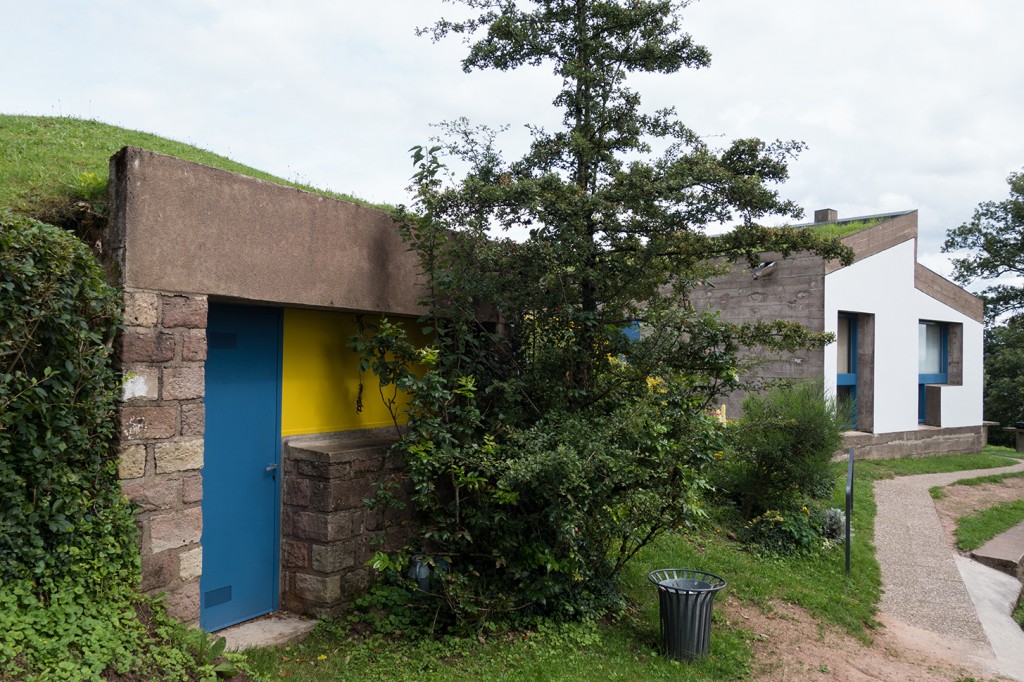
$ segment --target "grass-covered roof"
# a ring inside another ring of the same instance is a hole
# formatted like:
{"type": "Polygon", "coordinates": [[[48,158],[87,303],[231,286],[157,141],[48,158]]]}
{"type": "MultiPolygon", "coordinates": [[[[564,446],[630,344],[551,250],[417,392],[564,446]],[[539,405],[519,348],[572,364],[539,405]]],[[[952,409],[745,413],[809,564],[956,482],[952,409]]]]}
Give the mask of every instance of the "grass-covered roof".
{"type": "Polygon", "coordinates": [[[155,135],[93,121],[64,117],[24,116],[0,114],[0,206],[44,221],[65,224],[74,207],[84,201],[101,214],[104,210],[109,158],[124,146],[135,146],[213,167],[343,200],[370,205],[359,199],[283,179],[233,161],[228,158],[194,146],[155,135]]]}

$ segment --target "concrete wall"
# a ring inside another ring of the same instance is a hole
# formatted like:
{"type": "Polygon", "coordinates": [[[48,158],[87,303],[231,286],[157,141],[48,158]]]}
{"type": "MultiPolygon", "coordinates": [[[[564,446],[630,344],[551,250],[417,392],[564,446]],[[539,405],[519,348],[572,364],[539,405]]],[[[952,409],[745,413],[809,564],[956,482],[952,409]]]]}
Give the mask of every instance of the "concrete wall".
{"type": "MultiPolygon", "coordinates": [[[[713,286],[697,289],[691,299],[696,307],[718,309],[724,319],[734,322],[781,319],[797,321],[815,331],[837,332],[838,312],[858,313],[858,425],[861,430],[893,435],[870,447],[892,454],[903,447],[910,455],[933,448],[942,453],[953,447],[973,448],[982,441],[977,435],[982,423],[982,305],[979,299],[916,263],[917,211],[907,211],[842,240],[856,252],[855,262],[848,267],[807,255],[781,260],[769,253],[762,258],[778,262],[773,275],[754,281],[748,268],[737,266],[727,275],[713,279],[713,286]],[[917,329],[920,319],[947,322],[950,330],[949,384],[929,388],[930,424],[954,430],[949,438],[940,433],[912,436],[918,429],[918,350],[917,329]],[[956,430],[969,428],[969,436],[956,430]]],[[[827,389],[836,390],[837,343],[822,350],[768,361],[754,372],[763,379],[824,377],[827,389]]],[[[742,395],[729,396],[729,415],[736,415],[742,395]]]]}
{"type": "MultiPolygon", "coordinates": [[[[799,255],[783,260],[776,254],[766,254],[763,258],[767,261],[776,260],[775,271],[769,276],[754,281],[750,268],[743,264],[734,264],[729,274],[712,279],[713,286],[697,288],[692,294],[691,301],[695,308],[718,310],[723,320],[736,323],[761,320],[768,321],[780,319],[795,321],[814,331],[823,331],[824,299],[824,262],[819,256],[799,255]]],[[[824,354],[818,350],[773,357],[759,357],[754,350],[745,356],[760,363],[754,374],[761,380],[819,378],[824,370],[824,354]]],[[[739,415],[739,406],[745,394],[734,394],[727,399],[728,415],[739,415]]]]}
{"type": "MultiPolygon", "coordinates": [[[[900,214],[877,224],[872,227],[844,237],[841,241],[852,249],[855,254],[855,262],[868,258],[894,246],[916,238],[918,234],[918,212],[914,210],[900,214]]],[[[831,273],[837,271],[843,267],[839,261],[831,261],[826,264],[825,273],[831,273]]],[[[916,241],[914,258],[916,262],[916,241]]]]}
{"type": "Polygon", "coordinates": [[[915,263],[915,287],[922,292],[980,323],[984,323],[984,304],[982,300],[930,270],[919,263],[915,263]]]}
{"type": "MultiPolygon", "coordinates": [[[[874,434],[858,432],[847,432],[843,448],[855,448],[855,459],[891,459],[901,457],[911,457],[978,452],[987,445],[987,427],[980,424],[975,426],[948,428],[934,428],[922,427],[909,431],[880,434],[874,434]]],[[[841,455],[845,457],[845,451],[841,455]]]]}
{"type": "Polygon", "coordinates": [[[104,242],[104,251],[119,265],[121,284],[127,289],[196,294],[233,300],[411,315],[419,315],[420,278],[417,256],[406,248],[388,215],[381,211],[300,191],[128,146],[111,158],[112,221],[104,242]]]}
{"type": "MultiPolygon", "coordinates": [[[[329,311],[288,308],[284,311],[282,367],[282,436],[335,432],[393,426],[393,421],[381,395],[378,377],[370,370],[358,373],[360,358],[348,345],[349,338],[358,333],[355,314],[329,311]],[[360,383],[362,383],[362,409],[357,411],[357,402],[360,398],[360,383]]],[[[392,322],[404,321],[411,342],[422,345],[425,341],[413,320],[391,317],[392,322]]],[[[388,386],[385,395],[396,400],[396,408],[400,410],[408,403],[404,395],[388,386]]],[[[365,323],[374,323],[379,319],[375,316],[366,316],[365,323]]]]}

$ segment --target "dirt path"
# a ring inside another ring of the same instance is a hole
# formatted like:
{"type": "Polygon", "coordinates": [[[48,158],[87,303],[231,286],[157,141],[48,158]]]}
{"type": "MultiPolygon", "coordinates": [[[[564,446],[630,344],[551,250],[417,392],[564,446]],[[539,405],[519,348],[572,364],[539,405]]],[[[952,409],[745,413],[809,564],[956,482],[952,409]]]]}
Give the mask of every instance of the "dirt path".
{"type": "Polygon", "coordinates": [[[953,485],[945,487],[946,497],[936,501],[936,508],[951,547],[955,547],[955,533],[957,518],[974,513],[998,504],[1024,498],[1024,478],[1008,478],[997,484],[990,483],[974,486],[953,485]]]}
{"type": "MultiPolygon", "coordinates": [[[[766,614],[755,607],[729,600],[722,605],[723,613],[731,623],[754,633],[755,663],[751,679],[775,681],[820,680],[950,681],[957,680],[995,680],[1004,679],[967,663],[972,652],[951,648],[949,642],[934,634],[896,621],[885,622],[871,636],[871,645],[866,645],[835,626],[817,621],[800,607],[775,602],[766,614]]],[[[948,486],[945,498],[936,502],[936,508],[952,548],[956,518],[1005,501],[1024,498],[1024,478],[1010,478],[1001,483],[976,486],[948,486]]]]}
{"type": "Polygon", "coordinates": [[[872,644],[866,645],[836,626],[818,621],[801,608],[790,604],[774,603],[767,614],[753,606],[741,605],[731,599],[721,606],[728,622],[754,633],[755,662],[750,679],[769,682],[817,680],[949,682],[955,680],[999,680],[990,674],[962,663],[967,652],[952,651],[934,635],[892,622],[872,633],[872,644]]]}

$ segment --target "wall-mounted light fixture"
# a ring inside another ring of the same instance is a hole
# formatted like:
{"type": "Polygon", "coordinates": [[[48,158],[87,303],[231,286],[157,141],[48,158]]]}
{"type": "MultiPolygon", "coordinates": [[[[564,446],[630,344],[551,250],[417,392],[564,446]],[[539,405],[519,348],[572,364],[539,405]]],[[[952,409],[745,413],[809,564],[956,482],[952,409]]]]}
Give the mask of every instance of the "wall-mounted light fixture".
{"type": "Polygon", "coordinates": [[[776,261],[764,261],[754,268],[752,276],[754,280],[758,280],[764,277],[768,277],[775,271],[776,265],[776,261]]]}

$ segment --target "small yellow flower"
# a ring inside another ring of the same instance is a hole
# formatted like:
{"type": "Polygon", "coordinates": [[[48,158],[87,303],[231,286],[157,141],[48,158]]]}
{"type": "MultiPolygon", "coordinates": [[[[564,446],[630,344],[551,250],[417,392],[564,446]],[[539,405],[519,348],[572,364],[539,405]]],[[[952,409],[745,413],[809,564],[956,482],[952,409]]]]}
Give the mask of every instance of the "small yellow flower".
{"type": "Polygon", "coordinates": [[[321,654],[317,656],[317,660],[320,661],[324,661],[328,659],[327,655],[321,654]]]}
{"type": "Polygon", "coordinates": [[[720,458],[724,456],[724,452],[720,451],[713,453],[713,456],[717,458],[720,458]]]}
{"type": "Polygon", "coordinates": [[[807,506],[802,506],[802,511],[804,514],[809,516],[810,515],[810,511],[807,506]]]}
{"type": "Polygon", "coordinates": [[[661,377],[653,376],[647,376],[646,381],[649,392],[656,392],[663,393],[668,390],[662,386],[663,381],[661,377]]]}

